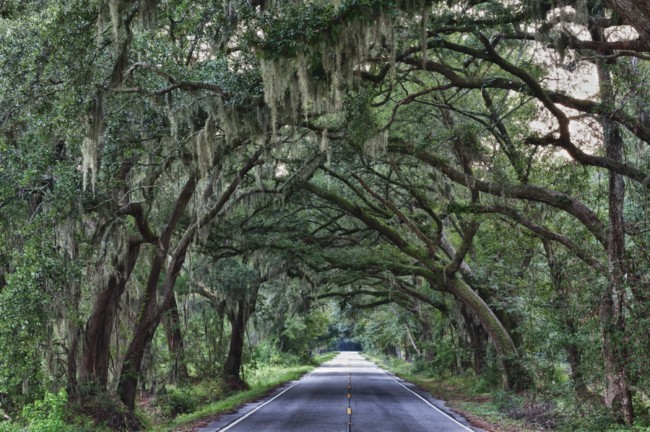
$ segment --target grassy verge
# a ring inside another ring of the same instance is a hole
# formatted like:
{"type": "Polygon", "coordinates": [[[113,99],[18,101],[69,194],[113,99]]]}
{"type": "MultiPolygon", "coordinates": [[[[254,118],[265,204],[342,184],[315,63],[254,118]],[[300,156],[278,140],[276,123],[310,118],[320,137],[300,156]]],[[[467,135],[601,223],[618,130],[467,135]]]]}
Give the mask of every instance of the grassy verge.
{"type": "Polygon", "coordinates": [[[463,376],[449,377],[445,378],[433,377],[427,372],[413,372],[411,364],[398,360],[391,360],[371,355],[363,354],[370,360],[376,363],[385,369],[417,385],[428,392],[435,398],[445,401],[450,408],[464,416],[473,425],[490,432],[529,432],[542,430],[523,421],[510,418],[499,409],[498,401],[495,401],[495,392],[486,391],[477,381],[477,377],[463,376]]]}
{"type": "Polygon", "coordinates": [[[470,375],[439,377],[429,371],[415,370],[413,365],[402,360],[382,358],[370,355],[365,356],[384,368],[424,389],[437,399],[444,400],[448,406],[465,417],[473,425],[490,432],[522,432],[545,431],[582,432],[650,432],[650,410],[642,404],[637,413],[637,423],[632,427],[616,424],[604,406],[598,403],[587,404],[572,397],[570,392],[559,389],[555,394],[530,391],[513,394],[505,392],[498,386],[490,386],[485,378],[470,375]]]}
{"type": "Polygon", "coordinates": [[[320,364],[333,358],[338,353],[327,353],[314,357],[311,365],[287,366],[263,366],[254,371],[247,379],[250,389],[234,393],[220,400],[205,405],[193,412],[180,415],[168,422],[163,424],[152,425],[150,430],[157,432],[188,432],[207,424],[223,414],[235,410],[246,403],[254,401],[266,395],[278,386],[299,378],[320,364]]]}

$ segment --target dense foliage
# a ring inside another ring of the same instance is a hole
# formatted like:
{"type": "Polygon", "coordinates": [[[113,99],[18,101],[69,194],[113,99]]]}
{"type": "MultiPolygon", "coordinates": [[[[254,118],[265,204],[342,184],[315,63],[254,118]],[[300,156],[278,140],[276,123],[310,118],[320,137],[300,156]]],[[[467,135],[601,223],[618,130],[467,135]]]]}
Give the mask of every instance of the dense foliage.
{"type": "Polygon", "coordinates": [[[146,427],[137,405],[153,396],[168,417],[191,410],[199,401],[222,398],[229,390],[246,388],[251,373],[268,365],[298,364],[316,350],[355,345],[413,362],[418,369],[442,376],[472,374],[486,387],[517,398],[538,397],[559,410],[557,428],[595,430],[650,423],[650,110],[650,9],[644,0],[339,1],[271,2],[265,0],[193,1],[170,0],[0,1],[0,415],[34,430],[64,429],[64,421],[125,430],[146,427]],[[188,386],[200,382],[204,389],[195,398],[188,386]],[[585,412],[593,422],[580,424],[585,412]]]}

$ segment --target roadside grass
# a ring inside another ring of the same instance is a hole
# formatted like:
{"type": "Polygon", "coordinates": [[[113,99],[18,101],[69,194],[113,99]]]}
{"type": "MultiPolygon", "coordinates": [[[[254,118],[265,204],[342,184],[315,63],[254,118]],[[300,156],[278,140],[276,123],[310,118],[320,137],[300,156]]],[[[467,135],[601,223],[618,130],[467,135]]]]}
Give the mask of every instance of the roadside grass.
{"type": "Polygon", "coordinates": [[[495,397],[498,392],[491,392],[474,376],[433,377],[429,371],[414,372],[411,364],[402,360],[384,358],[364,353],[363,355],[380,366],[396,375],[417,385],[428,392],[435,398],[445,401],[448,406],[463,416],[473,425],[489,432],[530,432],[544,430],[523,421],[511,418],[504,413],[495,397]]]}
{"type": "MultiPolygon", "coordinates": [[[[236,392],[214,401],[204,404],[199,408],[190,412],[181,414],[166,422],[155,424],[150,424],[147,429],[156,432],[186,432],[207,424],[223,414],[231,412],[247,403],[260,399],[282,384],[295,380],[312,370],[317,366],[335,357],[338,353],[334,352],[315,356],[311,359],[311,364],[294,366],[272,365],[261,365],[246,378],[251,389],[236,392]]],[[[191,387],[188,392],[192,392],[191,387]]]]}
{"type": "Polygon", "coordinates": [[[416,365],[402,360],[377,356],[364,353],[365,357],[398,376],[415,384],[430,393],[433,397],[445,401],[448,406],[463,416],[473,425],[489,432],[522,432],[545,431],[580,432],[650,432],[650,406],[639,404],[638,420],[633,427],[615,424],[604,406],[584,404],[571,398],[570,391],[560,391],[554,394],[541,395],[530,392],[515,394],[506,392],[489,384],[486,379],[472,375],[450,376],[440,376],[430,371],[418,369],[416,365]]]}

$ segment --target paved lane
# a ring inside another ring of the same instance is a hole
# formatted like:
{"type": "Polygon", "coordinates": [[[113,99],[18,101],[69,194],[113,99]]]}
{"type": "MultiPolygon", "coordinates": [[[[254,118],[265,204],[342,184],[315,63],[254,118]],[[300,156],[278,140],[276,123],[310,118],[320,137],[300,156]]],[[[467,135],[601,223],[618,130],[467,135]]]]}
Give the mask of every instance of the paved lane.
{"type": "Polygon", "coordinates": [[[418,394],[413,385],[395,378],[354,352],[343,352],[334,359],[324,364],[302,379],[284,388],[260,403],[248,405],[235,414],[228,415],[200,430],[200,432],[351,432],[462,432],[473,431],[461,417],[442,408],[442,403],[427,396],[418,394]]]}

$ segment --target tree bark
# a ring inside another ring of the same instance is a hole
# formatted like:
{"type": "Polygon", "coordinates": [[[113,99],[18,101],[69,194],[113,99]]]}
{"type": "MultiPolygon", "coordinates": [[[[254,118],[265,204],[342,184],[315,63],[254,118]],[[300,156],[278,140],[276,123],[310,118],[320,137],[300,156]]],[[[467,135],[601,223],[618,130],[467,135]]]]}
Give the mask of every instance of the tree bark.
{"type": "Polygon", "coordinates": [[[257,284],[242,294],[242,298],[238,299],[233,306],[228,306],[227,316],[231,325],[231,335],[228,354],[223,369],[223,373],[230,386],[235,389],[248,388],[241,376],[241,370],[243,358],[244,341],[248,322],[255,310],[258,292],[261,284],[257,284]]]}
{"type": "Polygon", "coordinates": [[[118,386],[118,394],[129,410],[134,410],[138,382],[144,353],[162,319],[164,312],[169,310],[174,294],[173,289],[186,257],[187,251],[193,242],[196,232],[210,223],[230,200],[246,175],[255,165],[259,159],[263,149],[259,148],[244,164],[230,184],[222,193],[216,203],[205,213],[191,223],[178,242],[174,250],[170,252],[170,247],[173,233],[190,200],[194,195],[198,180],[198,169],[191,172],[177,199],[160,239],[150,272],[145,293],[141,301],[140,311],[131,340],[126,352],[118,386]],[[158,292],[158,285],[168,254],[172,258],[167,266],[160,294],[158,292]],[[158,305],[158,296],[162,299],[158,305]]]}
{"type": "Polygon", "coordinates": [[[502,379],[503,386],[505,390],[526,388],[529,384],[528,376],[519,363],[519,357],[517,349],[509,333],[492,310],[478,294],[459,278],[455,278],[456,280],[448,281],[446,285],[450,293],[463,303],[480,322],[482,326],[488,334],[499,356],[503,374],[502,379]]]}
{"type": "Polygon", "coordinates": [[[650,50],[650,3],[646,0],[605,0],[607,4],[621,16],[632,26],[636,29],[646,50],[650,50]]]}
{"type": "MultiPolygon", "coordinates": [[[[169,309],[171,302],[171,296],[164,297],[161,305],[157,308],[158,290],[158,284],[164,265],[166,255],[163,251],[159,250],[154,258],[150,271],[146,290],[140,304],[139,318],[135,326],[132,337],[125,354],[118,386],[118,393],[123,403],[132,411],[135,407],[135,402],[137,391],[137,386],[141,371],[143,357],[146,349],[151,341],[162,318],[163,312],[169,309]]],[[[163,290],[167,290],[169,286],[174,286],[180,268],[175,270],[177,259],[173,259],[168,268],[166,278],[163,284],[163,290]]]]}
{"type": "MultiPolygon", "coordinates": [[[[628,357],[625,316],[625,307],[626,297],[624,276],[625,272],[625,241],[623,208],[624,204],[625,187],[623,179],[620,175],[610,172],[609,177],[609,222],[607,255],[608,259],[609,279],[601,301],[600,314],[601,328],[607,385],[605,400],[606,405],[611,408],[617,418],[622,419],[630,426],[633,422],[632,396],[627,367],[628,357]]],[[[622,158],[622,140],[616,125],[611,120],[603,119],[603,127],[605,132],[606,150],[607,156],[622,158]]]]}
{"type": "Polygon", "coordinates": [[[185,242],[179,245],[167,267],[166,275],[162,285],[162,302],[158,306],[158,287],[160,279],[169,251],[173,232],[193,195],[198,181],[197,172],[191,172],[177,198],[164,230],[161,234],[157,249],[151,265],[145,291],[140,303],[138,317],[131,340],[125,354],[118,385],[118,393],[120,398],[129,410],[134,411],[138,382],[145,350],[152,339],[165,311],[169,309],[173,295],[173,288],[184,261],[186,252],[191,242],[184,237],[185,242]]]}
{"type": "Polygon", "coordinates": [[[115,273],[110,276],[105,289],[96,296],[92,312],[87,321],[83,336],[83,347],[79,372],[80,383],[83,392],[105,391],[108,383],[108,371],[110,352],[110,346],[112,331],[120,298],[124,291],[128,280],[137,260],[139,253],[139,245],[130,247],[126,262],[116,267],[115,273]]]}
{"type": "MultiPolygon", "coordinates": [[[[68,398],[73,399],[78,398],[79,394],[78,367],[79,369],[79,344],[81,336],[81,326],[75,318],[77,316],[68,317],[66,326],[67,338],[67,380],[68,398]]],[[[79,311],[79,306],[81,299],[81,290],[79,284],[75,283],[75,285],[72,289],[72,299],[74,312],[79,311]]]]}
{"type": "Polygon", "coordinates": [[[228,354],[223,369],[225,375],[229,385],[235,388],[246,387],[241,377],[241,370],[243,354],[245,332],[249,314],[245,299],[237,300],[236,307],[227,314],[231,325],[231,334],[228,354]]]}
{"type": "Polygon", "coordinates": [[[424,343],[424,357],[427,362],[432,362],[435,357],[435,352],[432,346],[433,342],[433,332],[431,324],[429,317],[420,317],[419,319],[421,327],[421,331],[422,339],[424,343]]]}
{"type": "MultiPolygon", "coordinates": [[[[625,277],[626,271],[624,202],[625,198],[625,188],[624,177],[609,169],[609,224],[607,235],[608,281],[602,295],[600,310],[601,335],[603,343],[602,352],[605,365],[606,390],[605,402],[617,419],[631,426],[634,420],[632,393],[627,365],[628,361],[627,335],[625,319],[626,301],[625,277]]],[[[606,156],[617,161],[623,161],[623,142],[618,125],[611,118],[601,117],[601,123],[603,131],[606,156]]],[[[612,63],[607,64],[601,59],[597,64],[600,94],[603,103],[614,106],[615,98],[611,76],[608,68],[612,63]]],[[[593,40],[605,40],[601,27],[590,28],[593,40]]]]}
{"type": "MultiPolygon", "coordinates": [[[[573,386],[576,395],[583,399],[589,399],[591,395],[585,383],[582,368],[582,351],[577,343],[571,342],[564,343],[567,354],[567,359],[570,367],[573,386]]],[[[570,327],[568,323],[565,322],[565,330],[571,335],[575,335],[575,327],[570,327]]]]}
{"type": "Polygon", "coordinates": [[[478,323],[476,321],[473,315],[463,307],[461,306],[460,312],[463,319],[465,329],[469,337],[470,346],[472,353],[472,366],[475,374],[478,375],[483,371],[485,362],[488,338],[484,328],[478,323]]]}

